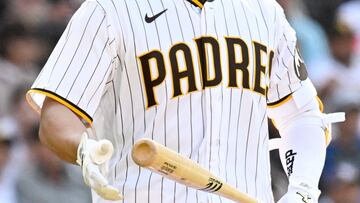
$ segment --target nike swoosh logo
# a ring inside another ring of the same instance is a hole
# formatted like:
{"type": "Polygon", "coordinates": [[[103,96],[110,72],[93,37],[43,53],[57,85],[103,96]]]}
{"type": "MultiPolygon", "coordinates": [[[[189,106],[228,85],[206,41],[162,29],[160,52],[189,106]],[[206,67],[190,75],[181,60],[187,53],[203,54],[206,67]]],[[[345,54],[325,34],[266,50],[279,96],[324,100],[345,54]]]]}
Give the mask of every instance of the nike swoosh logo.
{"type": "Polygon", "coordinates": [[[164,10],[157,14],[153,16],[149,17],[147,13],[145,16],[145,22],[150,23],[152,23],[154,20],[167,11],[167,9],[164,10]]]}

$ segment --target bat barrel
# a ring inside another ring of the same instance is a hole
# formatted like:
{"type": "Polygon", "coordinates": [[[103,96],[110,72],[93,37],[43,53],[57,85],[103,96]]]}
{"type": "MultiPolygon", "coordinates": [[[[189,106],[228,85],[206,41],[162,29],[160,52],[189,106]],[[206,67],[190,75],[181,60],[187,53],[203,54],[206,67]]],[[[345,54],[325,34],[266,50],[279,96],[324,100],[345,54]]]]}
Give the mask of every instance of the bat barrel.
{"type": "Polygon", "coordinates": [[[157,148],[155,144],[152,140],[146,139],[142,139],[135,143],[134,147],[133,145],[132,153],[132,157],[135,163],[139,165],[139,166],[146,167],[151,166],[156,158],[157,150],[157,148]]]}

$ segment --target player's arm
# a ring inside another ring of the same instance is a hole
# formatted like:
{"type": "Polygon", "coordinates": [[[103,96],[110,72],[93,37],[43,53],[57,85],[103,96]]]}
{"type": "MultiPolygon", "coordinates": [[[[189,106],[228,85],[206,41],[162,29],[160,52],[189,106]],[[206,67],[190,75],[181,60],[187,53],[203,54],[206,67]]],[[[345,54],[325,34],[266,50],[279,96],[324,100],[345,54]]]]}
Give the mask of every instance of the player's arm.
{"type": "Polygon", "coordinates": [[[340,121],[344,119],[344,114],[338,114],[326,115],[321,112],[321,105],[317,98],[317,93],[313,85],[308,77],[305,65],[296,47],[296,34],[287,21],[280,7],[279,9],[277,21],[279,30],[276,50],[273,63],[273,67],[268,94],[268,116],[273,120],[279,131],[282,139],[279,143],[279,154],[283,167],[289,178],[289,184],[288,191],[285,195],[279,202],[284,203],[304,203],[317,202],[320,194],[318,187],[319,180],[321,175],[325,160],[326,152],[326,146],[330,142],[331,136],[330,131],[331,123],[340,121]]]}
{"type": "Polygon", "coordinates": [[[301,99],[306,98],[306,95],[301,95],[296,92],[288,96],[287,102],[275,107],[269,107],[269,115],[274,121],[281,135],[281,140],[279,143],[279,154],[284,169],[289,179],[288,193],[282,198],[280,202],[302,202],[303,197],[309,202],[316,202],[320,194],[318,187],[319,180],[321,175],[325,160],[326,148],[331,138],[330,131],[331,123],[339,121],[343,119],[343,115],[339,114],[326,115],[321,112],[319,103],[315,97],[309,98],[302,103],[301,99]]]}
{"type": "Polygon", "coordinates": [[[81,138],[82,133],[85,131],[85,126],[81,121],[78,116],[65,106],[59,103],[48,97],[44,101],[41,113],[41,117],[39,134],[41,142],[54,152],[57,156],[66,161],[75,164],[77,159],[77,149],[79,145],[81,138]]]}
{"type": "Polygon", "coordinates": [[[84,2],[74,15],[41,72],[27,95],[28,102],[37,112],[41,113],[40,134],[40,140],[61,158],[72,163],[80,164],[85,183],[105,199],[118,200],[122,198],[117,189],[111,186],[106,177],[107,161],[112,157],[113,147],[109,140],[96,140],[92,134],[93,130],[86,128],[82,121],[88,126],[93,126],[92,121],[106,88],[107,81],[112,80],[112,73],[114,69],[117,52],[115,43],[115,39],[110,20],[103,7],[96,1],[89,0],[84,2]]]}
{"type": "Polygon", "coordinates": [[[86,128],[78,116],[68,108],[62,104],[48,97],[44,101],[41,112],[40,129],[39,134],[41,142],[54,152],[60,158],[71,163],[77,163],[81,166],[85,183],[89,185],[93,189],[101,196],[106,199],[113,200],[117,200],[122,199],[122,197],[117,189],[111,186],[101,172],[100,167],[103,164],[111,158],[113,151],[112,145],[109,141],[105,140],[96,141],[88,138],[86,128]]]}

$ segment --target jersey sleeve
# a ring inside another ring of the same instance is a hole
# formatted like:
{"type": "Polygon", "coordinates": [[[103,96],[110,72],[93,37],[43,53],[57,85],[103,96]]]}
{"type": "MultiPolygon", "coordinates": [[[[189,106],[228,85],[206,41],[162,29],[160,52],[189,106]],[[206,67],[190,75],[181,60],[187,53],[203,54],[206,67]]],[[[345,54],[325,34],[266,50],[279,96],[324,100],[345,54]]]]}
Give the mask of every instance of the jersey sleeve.
{"type": "Polygon", "coordinates": [[[278,17],[279,21],[278,23],[277,44],[274,57],[273,62],[268,93],[267,96],[268,107],[272,108],[280,105],[287,101],[292,97],[296,96],[302,100],[300,103],[305,102],[316,95],[316,91],[308,76],[305,64],[297,48],[297,40],[295,32],[286,19],[283,11],[280,7],[278,17]]]}
{"type": "Polygon", "coordinates": [[[115,39],[111,31],[111,26],[108,22],[106,14],[102,7],[94,1],[86,1],[76,12],[71,19],[68,25],[45,65],[27,94],[27,99],[30,104],[36,111],[40,112],[43,103],[46,96],[51,98],[61,103],[66,106],[86,121],[91,124],[93,116],[104,92],[105,84],[111,79],[114,69],[114,62],[117,55],[114,44],[115,39]]]}

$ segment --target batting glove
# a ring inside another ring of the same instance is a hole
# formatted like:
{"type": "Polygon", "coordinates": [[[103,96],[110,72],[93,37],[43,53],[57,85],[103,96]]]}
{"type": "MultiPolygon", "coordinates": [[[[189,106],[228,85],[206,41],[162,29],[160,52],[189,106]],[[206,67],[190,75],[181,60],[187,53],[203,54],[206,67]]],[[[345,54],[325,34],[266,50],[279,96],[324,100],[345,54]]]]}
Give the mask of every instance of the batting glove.
{"type": "Polygon", "coordinates": [[[124,198],[120,194],[119,190],[109,184],[108,180],[104,176],[107,172],[107,162],[111,157],[113,153],[113,147],[112,143],[108,140],[103,140],[97,141],[93,139],[89,139],[87,132],[84,132],[80,143],[77,152],[77,163],[81,166],[83,178],[85,183],[95,191],[98,195],[107,200],[120,200],[124,198]]]}
{"type": "Polygon", "coordinates": [[[317,189],[311,189],[307,187],[289,185],[288,190],[288,192],[277,202],[280,203],[318,203],[318,199],[320,194],[320,191],[317,189]]]}

